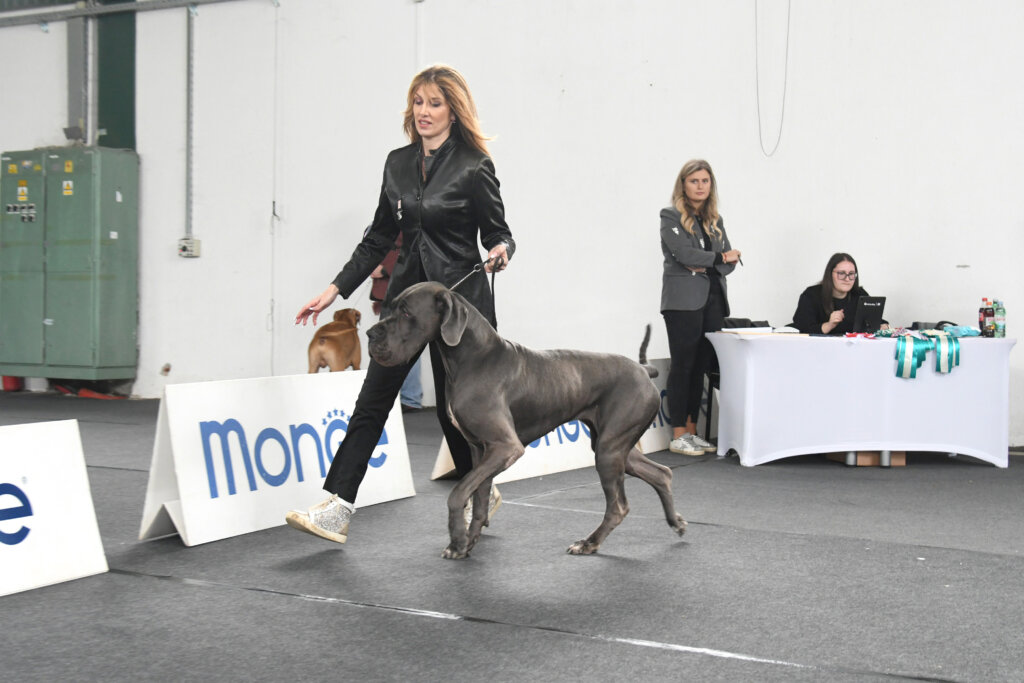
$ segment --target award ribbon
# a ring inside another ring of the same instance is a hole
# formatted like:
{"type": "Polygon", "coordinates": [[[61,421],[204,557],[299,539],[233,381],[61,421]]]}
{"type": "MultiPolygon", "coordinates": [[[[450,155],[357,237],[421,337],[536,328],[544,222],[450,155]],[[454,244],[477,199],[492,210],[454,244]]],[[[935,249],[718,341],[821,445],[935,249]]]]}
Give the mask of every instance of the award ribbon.
{"type": "Polygon", "coordinates": [[[947,333],[929,330],[924,332],[927,338],[917,338],[907,335],[897,337],[896,356],[896,376],[903,378],[915,378],[917,370],[924,362],[928,351],[935,349],[935,372],[948,373],[960,363],[960,350],[959,339],[947,333]]]}
{"type": "Polygon", "coordinates": [[[908,335],[897,337],[896,354],[896,376],[903,378],[914,378],[918,369],[924,362],[927,352],[932,349],[934,345],[930,339],[918,339],[908,335]]]}
{"type": "Polygon", "coordinates": [[[960,350],[959,339],[945,332],[927,331],[924,333],[934,338],[934,346],[936,353],[935,371],[942,373],[947,373],[951,372],[953,368],[959,365],[960,359],[960,350]]]}

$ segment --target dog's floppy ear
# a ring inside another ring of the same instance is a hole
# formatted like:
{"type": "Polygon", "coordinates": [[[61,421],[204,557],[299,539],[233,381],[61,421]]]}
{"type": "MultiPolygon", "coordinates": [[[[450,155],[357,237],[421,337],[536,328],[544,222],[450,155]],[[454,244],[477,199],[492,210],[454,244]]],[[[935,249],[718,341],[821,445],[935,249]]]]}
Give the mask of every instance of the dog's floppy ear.
{"type": "Polygon", "coordinates": [[[454,297],[450,291],[444,291],[437,294],[437,306],[441,319],[440,330],[442,341],[449,346],[458,346],[468,321],[468,315],[465,307],[454,297]]]}

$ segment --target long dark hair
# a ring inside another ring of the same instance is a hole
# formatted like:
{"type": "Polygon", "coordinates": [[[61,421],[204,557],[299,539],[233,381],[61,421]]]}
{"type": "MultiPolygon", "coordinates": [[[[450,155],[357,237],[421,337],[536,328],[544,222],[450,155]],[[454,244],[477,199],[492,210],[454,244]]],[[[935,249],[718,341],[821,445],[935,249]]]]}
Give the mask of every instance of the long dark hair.
{"type": "Polygon", "coordinates": [[[849,294],[851,300],[860,296],[862,290],[859,277],[859,269],[853,257],[849,253],[840,252],[832,255],[828,261],[821,281],[822,299],[823,306],[827,315],[831,315],[834,310],[833,302],[834,292],[832,272],[839,263],[846,261],[852,263],[857,274],[849,294]]]}

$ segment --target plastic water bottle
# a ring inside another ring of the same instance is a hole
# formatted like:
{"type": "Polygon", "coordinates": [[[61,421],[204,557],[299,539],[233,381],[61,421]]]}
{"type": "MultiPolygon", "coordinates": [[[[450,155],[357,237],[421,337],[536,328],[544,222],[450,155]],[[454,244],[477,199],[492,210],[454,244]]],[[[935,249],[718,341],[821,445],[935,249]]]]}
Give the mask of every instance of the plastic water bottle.
{"type": "Polygon", "coordinates": [[[994,307],[994,336],[998,338],[1005,338],[1005,306],[1001,300],[996,300],[994,307]]]}

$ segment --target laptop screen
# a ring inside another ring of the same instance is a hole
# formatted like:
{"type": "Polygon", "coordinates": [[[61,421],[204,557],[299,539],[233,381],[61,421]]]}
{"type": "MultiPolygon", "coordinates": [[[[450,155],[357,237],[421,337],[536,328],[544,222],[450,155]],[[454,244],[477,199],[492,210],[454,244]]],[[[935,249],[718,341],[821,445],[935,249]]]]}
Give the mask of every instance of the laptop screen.
{"type": "Polygon", "coordinates": [[[886,299],[885,297],[863,296],[858,299],[853,328],[854,333],[871,333],[875,332],[880,328],[886,299]]]}

